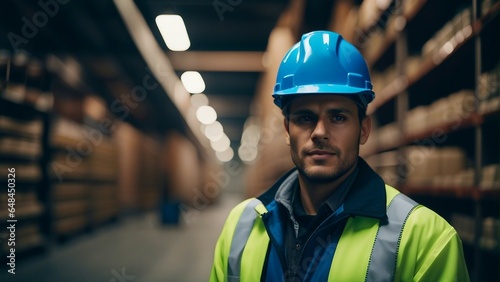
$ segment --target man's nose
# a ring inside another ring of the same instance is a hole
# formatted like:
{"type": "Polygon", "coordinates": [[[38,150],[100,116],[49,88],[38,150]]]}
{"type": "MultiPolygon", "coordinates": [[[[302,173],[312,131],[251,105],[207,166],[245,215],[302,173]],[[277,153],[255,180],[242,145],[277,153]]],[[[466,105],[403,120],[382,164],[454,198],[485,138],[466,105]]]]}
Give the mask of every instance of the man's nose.
{"type": "Polygon", "coordinates": [[[322,118],[318,119],[311,137],[314,141],[314,139],[321,140],[328,140],[329,136],[329,133],[326,126],[326,120],[325,122],[322,118]]]}

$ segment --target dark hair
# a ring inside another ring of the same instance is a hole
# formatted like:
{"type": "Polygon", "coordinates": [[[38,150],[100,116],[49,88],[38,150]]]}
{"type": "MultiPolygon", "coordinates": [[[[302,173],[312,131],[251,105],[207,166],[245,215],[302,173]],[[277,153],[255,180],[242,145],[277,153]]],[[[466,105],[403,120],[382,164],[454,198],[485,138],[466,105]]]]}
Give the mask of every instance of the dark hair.
{"type": "Polygon", "coordinates": [[[366,106],[361,100],[358,96],[346,96],[349,98],[354,101],[358,109],[358,116],[360,124],[366,117],[367,106],[366,108],[366,106]]]}

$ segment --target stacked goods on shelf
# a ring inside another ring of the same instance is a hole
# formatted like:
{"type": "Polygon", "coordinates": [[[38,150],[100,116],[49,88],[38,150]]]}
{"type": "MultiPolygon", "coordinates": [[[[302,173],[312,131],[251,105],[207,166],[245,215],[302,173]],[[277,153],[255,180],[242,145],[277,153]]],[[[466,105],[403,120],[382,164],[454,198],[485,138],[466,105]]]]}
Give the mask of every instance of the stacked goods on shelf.
{"type": "Polygon", "coordinates": [[[117,218],[119,210],[118,203],[117,178],[118,162],[118,155],[116,145],[110,137],[103,137],[102,141],[95,144],[92,154],[88,157],[89,167],[88,182],[90,194],[90,217],[91,222],[94,227],[101,224],[117,218]]]}
{"type": "MultiPolygon", "coordinates": [[[[474,181],[474,169],[471,168],[467,169],[462,169],[454,174],[448,175],[437,174],[432,180],[431,186],[435,187],[446,188],[453,188],[457,187],[468,188],[475,186],[474,181]]],[[[481,180],[479,185],[479,189],[483,190],[500,189],[500,164],[491,164],[483,167],[481,175],[481,180]]]]}
{"type": "Polygon", "coordinates": [[[397,71],[394,65],[391,65],[381,72],[379,71],[373,71],[372,78],[372,82],[374,86],[374,90],[376,94],[381,93],[383,93],[382,89],[386,86],[389,85],[396,80],[397,76],[398,76],[397,71]]]}
{"type": "MultiPolygon", "coordinates": [[[[492,217],[487,217],[482,220],[481,225],[482,229],[480,241],[480,245],[483,249],[496,252],[500,251],[500,220],[492,217]]],[[[451,216],[451,224],[455,227],[461,238],[463,242],[472,243],[474,240],[475,220],[473,217],[461,214],[456,213],[451,216]]]]}
{"type": "MultiPolygon", "coordinates": [[[[36,191],[36,186],[29,186],[32,185],[18,182],[16,186],[15,201],[15,205],[13,206],[8,205],[10,198],[7,193],[7,189],[0,194],[0,219],[2,222],[2,229],[7,230],[3,225],[9,219],[17,219],[16,229],[15,246],[16,252],[22,252],[33,248],[42,246],[45,241],[45,237],[43,234],[42,228],[40,225],[40,219],[45,211],[45,207],[38,198],[36,191]],[[9,208],[13,207],[15,207],[14,218],[9,217],[9,208]]],[[[1,247],[0,253],[7,253],[10,248],[6,243],[6,239],[1,247]]],[[[7,172],[8,170],[2,166],[1,170],[7,172]]],[[[7,183],[7,180],[2,178],[2,182],[7,183]]],[[[16,179],[22,179],[17,175],[16,173],[16,179]]],[[[7,238],[7,234],[1,234],[7,238]]],[[[16,167],[16,165],[12,165],[9,167],[16,167]]]]}
{"type": "Polygon", "coordinates": [[[439,147],[417,146],[408,146],[399,151],[390,151],[371,156],[367,158],[367,162],[380,174],[386,183],[398,187],[398,181],[402,181],[407,188],[417,189],[420,187],[434,187],[438,188],[447,187],[456,187],[469,188],[473,185],[463,186],[462,178],[457,177],[462,173],[466,166],[466,159],[464,151],[458,147],[439,147]],[[399,168],[403,160],[406,165],[404,170],[399,168]],[[439,181],[446,178],[446,182],[439,181]]]}
{"type": "Polygon", "coordinates": [[[2,96],[6,95],[4,94],[3,93],[7,85],[10,63],[11,57],[10,59],[10,54],[7,50],[0,49],[0,92],[2,96]]]}
{"type": "MultiPolygon", "coordinates": [[[[30,251],[36,248],[45,246],[46,234],[43,224],[47,209],[44,194],[47,188],[44,182],[46,154],[43,134],[47,125],[47,115],[35,107],[45,81],[50,81],[48,72],[43,69],[40,61],[30,57],[25,53],[19,53],[12,57],[6,51],[0,51],[0,172],[0,181],[13,184],[12,189],[3,189],[0,193],[0,216],[2,231],[1,236],[5,236],[7,218],[18,220],[16,224],[16,237],[15,246],[16,252],[30,251]],[[11,169],[16,169],[9,177],[8,174],[11,169]]],[[[7,252],[10,248],[4,240],[0,249],[0,253],[7,252]]],[[[47,102],[47,110],[52,106],[47,102]]]]}
{"type": "Polygon", "coordinates": [[[472,35],[473,31],[471,24],[471,8],[467,8],[456,14],[454,18],[449,21],[439,30],[435,34],[432,38],[431,38],[423,45],[421,55],[423,59],[432,58],[434,63],[439,63],[449,55],[457,46],[461,44],[472,35]]]}
{"type": "MultiPolygon", "coordinates": [[[[459,211],[467,215],[470,221],[465,228],[459,220],[451,220],[463,238],[470,273],[473,280],[480,281],[487,277],[500,277],[497,268],[499,257],[497,252],[485,254],[479,245],[498,248],[498,199],[500,194],[499,125],[498,115],[500,107],[499,94],[499,23],[500,2],[487,0],[481,1],[458,1],[398,1],[405,8],[397,13],[389,12],[390,17],[387,25],[366,44],[359,46],[367,58],[373,78],[374,88],[377,96],[369,108],[375,124],[369,142],[360,151],[389,184],[397,183],[402,190],[439,213],[445,218],[459,211]],[[399,30],[394,28],[400,15],[406,19],[399,30]],[[491,269],[482,265],[487,263],[496,266],[491,269]],[[484,224],[484,228],[477,227],[484,224]]],[[[387,20],[380,16],[376,23],[387,20]]]]}
{"type": "MultiPolygon", "coordinates": [[[[0,128],[5,135],[13,135],[30,139],[40,139],[42,134],[43,128],[43,121],[39,119],[27,120],[23,120],[3,115],[0,118],[0,128]]],[[[12,103],[8,103],[8,101],[2,100],[2,102],[5,107],[13,105],[12,103]]],[[[7,140],[7,145],[9,142],[7,140]]]]}
{"type": "Polygon", "coordinates": [[[84,135],[85,130],[82,125],[68,119],[61,117],[57,117],[53,123],[53,128],[51,138],[51,145],[54,149],[53,158],[49,168],[52,181],[53,190],[52,207],[52,221],[53,231],[56,238],[63,238],[89,229],[89,190],[86,182],[90,165],[88,159],[92,149],[84,135]]]}
{"type": "Polygon", "coordinates": [[[480,102],[479,107],[479,112],[484,115],[497,112],[500,110],[500,65],[497,65],[495,69],[489,72],[482,73],[478,79],[478,97],[480,102]]]}
{"type": "Polygon", "coordinates": [[[483,0],[481,4],[481,16],[483,16],[483,17],[493,9],[495,5],[496,4],[500,1],[496,0],[483,0]]]}
{"type": "MultiPolygon", "coordinates": [[[[448,176],[452,177],[462,171],[466,165],[466,159],[465,154],[461,148],[455,147],[440,147],[410,146],[405,148],[407,164],[406,162],[407,174],[405,184],[409,186],[415,186],[432,187],[434,183],[433,182],[437,176],[448,176]]],[[[460,187],[462,183],[458,182],[459,183],[449,183],[454,187],[460,187]]]]}
{"type": "Polygon", "coordinates": [[[424,106],[422,105],[408,111],[406,118],[404,121],[405,124],[406,134],[411,137],[415,136],[419,136],[433,129],[440,128],[446,131],[456,130],[465,125],[465,121],[470,118],[474,110],[474,92],[471,90],[463,90],[442,98],[438,99],[428,106],[424,106]],[[448,127],[452,127],[447,130],[444,129],[448,127]]]}
{"type": "Polygon", "coordinates": [[[440,133],[445,133],[473,125],[478,122],[478,118],[474,113],[474,94],[472,90],[463,90],[451,94],[447,97],[440,98],[428,106],[422,105],[416,107],[408,111],[404,120],[404,125],[405,131],[403,137],[396,121],[376,129],[370,138],[373,139],[362,149],[363,155],[368,155],[378,151],[383,151],[395,148],[399,146],[406,145],[422,137],[429,136],[438,129],[440,133]]]}
{"type": "Polygon", "coordinates": [[[63,238],[64,235],[83,230],[86,226],[87,222],[88,200],[87,202],[88,194],[88,190],[86,186],[76,182],[72,183],[67,181],[65,182],[56,182],[52,184],[52,190],[53,220],[54,234],[57,239],[63,238]]]}
{"type": "MultiPolygon", "coordinates": [[[[368,64],[372,66],[382,57],[391,46],[400,34],[407,22],[411,21],[427,1],[425,1],[407,1],[396,3],[389,1],[364,1],[361,6],[357,25],[354,30],[361,31],[362,35],[357,34],[357,37],[361,37],[365,40],[360,47],[369,46],[363,49],[364,56],[368,64]],[[372,6],[377,6],[376,8],[372,6]]],[[[355,41],[359,41],[360,38],[355,38],[355,41]]]]}
{"type": "Polygon", "coordinates": [[[92,186],[91,195],[91,221],[93,228],[103,224],[117,219],[119,211],[117,195],[117,189],[116,185],[110,184],[101,184],[92,186]]]}
{"type": "Polygon", "coordinates": [[[379,174],[386,183],[394,187],[398,187],[400,179],[402,173],[398,170],[401,160],[401,156],[398,151],[388,151],[376,155],[372,155],[366,158],[367,163],[379,174]]]}
{"type": "Polygon", "coordinates": [[[163,185],[161,170],[160,159],[158,158],[158,154],[161,150],[160,144],[154,139],[147,136],[142,136],[142,146],[139,148],[141,157],[140,161],[141,165],[139,167],[139,183],[140,187],[139,191],[140,201],[140,206],[141,210],[153,210],[159,207],[163,185]]]}
{"type": "MultiPolygon", "coordinates": [[[[16,156],[31,160],[37,160],[41,157],[42,153],[41,143],[39,137],[34,139],[28,137],[22,136],[12,136],[4,135],[0,141],[0,154],[8,156],[16,156]]],[[[12,120],[8,118],[0,116],[0,129],[3,131],[7,131],[8,129],[6,125],[10,120],[10,124],[12,124],[12,120]]],[[[19,132],[19,128],[18,127],[16,131],[19,132]]]]}
{"type": "Polygon", "coordinates": [[[2,97],[7,100],[20,104],[24,102],[26,95],[26,73],[28,61],[28,55],[24,52],[20,52],[15,55],[10,57],[7,74],[7,83],[2,93],[2,97]]]}
{"type": "Polygon", "coordinates": [[[106,105],[103,99],[93,95],[87,95],[83,101],[83,105],[85,134],[92,147],[92,151],[88,158],[89,167],[87,180],[86,184],[89,191],[90,217],[91,227],[94,228],[105,223],[116,220],[119,212],[118,195],[118,144],[111,134],[112,130],[116,124],[112,124],[106,105]]]}
{"type": "Polygon", "coordinates": [[[7,51],[0,50],[0,96],[4,99],[19,104],[23,104],[41,112],[48,112],[52,109],[53,101],[53,96],[51,92],[52,75],[48,70],[41,60],[32,57],[28,54],[20,51],[11,57],[7,51]]]}

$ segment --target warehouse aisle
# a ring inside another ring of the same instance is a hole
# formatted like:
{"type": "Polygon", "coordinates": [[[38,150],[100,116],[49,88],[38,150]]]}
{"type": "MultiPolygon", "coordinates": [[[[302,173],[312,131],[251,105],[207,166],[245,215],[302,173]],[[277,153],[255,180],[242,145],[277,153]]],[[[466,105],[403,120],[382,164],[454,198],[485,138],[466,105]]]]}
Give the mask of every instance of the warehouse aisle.
{"type": "Polygon", "coordinates": [[[51,282],[66,281],[76,282],[101,281],[120,282],[129,281],[140,282],[173,281],[177,282],[186,281],[192,282],[208,280],[215,243],[221,229],[230,209],[242,199],[234,194],[229,194],[222,197],[218,203],[199,212],[194,210],[186,214],[188,220],[179,227],[167,226],[160,226],[157,214],[148,214],[122,220],[121,222],[80,237],[66,244],[58,245],[52,252],[31,258],[27,261],[16,266],[16,275],[8,275],[4,271],[0,276],[0,281],[24,281],[51,282]]]}

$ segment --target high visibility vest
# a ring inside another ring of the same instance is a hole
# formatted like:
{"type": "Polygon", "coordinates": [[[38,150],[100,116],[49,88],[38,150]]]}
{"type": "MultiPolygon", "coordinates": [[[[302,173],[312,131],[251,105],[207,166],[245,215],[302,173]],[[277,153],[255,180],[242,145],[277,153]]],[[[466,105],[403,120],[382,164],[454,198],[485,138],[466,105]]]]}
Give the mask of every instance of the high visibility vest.
{"type": "MultiPolygon", "coordinates": [[[[330,271],[329,281],[345,281],[391,281],[395,272],[397,251],[399,240],[406,218],[417,203],[402,194],[387,193],[387,207],[388,224],[380,226],[378,220],[365,217],[359,217],[349,218],[337,247],[330,271]],[[344,259],[350,254],[356,254],[356,264],[358,269],[367,269],[367,271],[352,271],[352,265],[350,260],[344,259]]],[[[261,221],[256,219],[267,211],[263,204],[257,199],[253,198],[249,200],[236,226],[229,255],[228,268],[228,281],[260,281],[261,273],[254,270],[259,266],[263,266],[266,255],[266,248],[262,247],[269,245],[269,238],[261,221]],[[249,270],[242,266],[253,266],[249,270]],[[261,250],[257,255],[254,251],[259,249],[261,250]],[[245,248],[252,252],[244,252],[245,248]],[[258,224],[255,229],[253,223],[258,224]]]]}
{"type": "MultiPolygon", "coordinates": [[[[388,222],[382,225],[379,219],[360,216],[352,217],[348,219],[335,251],[329,272],[328,281],[401,281],[403,274],[397,269],[401,265],[398,254],[407,219],[414,210],[421,206],[392,187],[386,185],[386,202],[388,222]]],[[[221,276],[227,281],[260,281],[270,240],[261,218],[267,211],[266,207],[256,198],[251,198],[238,205],[231,213],[223,230],[216,248],[216,255],[210,281],[220,281],[221,276]]],[[[448,255],[457,256],[452,258],[440,258],[443,263],[442,271],[449,274],[449,281],[469,281],[468,275],[464,260],[460,241],[454,229],[432,211],[422,208],[425,218],[433,220],[438,217],[435,225],[437,229],[446,231],[446,236],[452,243],[447,244],[447,240],[439,238],[432,248],[440,251],[449,247],[448,255]],[[453,263],[456,258],[456,265],[445,264],[448,262],[453,263]]],[[[405,265],[406,276],[415,281],[428,281],[436,277],[434,270],[428,277],[425,269],[430,266],[426,262],[418,269],[413,269],[416,265],[405,265]],[[411,275],[418,272],[416,277],[411,275]]],[[[410,264],[415,261],[415,257],[420,256],[418,248],[428,251],[424,246],[410,246],[405,241],[406,255],[410,257],[402,263],[410,264]]],[[[408,240],[412,240],[413,236],[407,235],[408,240]]],[[[440,274],[440,280],[444,277],[440,274]]]]}

